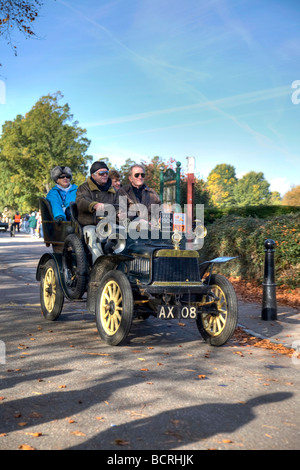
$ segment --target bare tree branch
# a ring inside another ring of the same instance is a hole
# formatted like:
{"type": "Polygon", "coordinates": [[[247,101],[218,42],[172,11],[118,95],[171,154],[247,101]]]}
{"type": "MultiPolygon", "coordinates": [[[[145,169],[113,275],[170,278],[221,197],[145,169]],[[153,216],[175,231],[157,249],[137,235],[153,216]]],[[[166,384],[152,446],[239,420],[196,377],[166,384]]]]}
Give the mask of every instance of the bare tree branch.
{"type": "Polygon", "coordinates": [[[37,37],[32,27],[35,20],[38,18],[40,9],[44,2],[40,0],[29,0],[25,1],[13,0],[0,0],[0,39],[2,37],[6,39],[8,44],[10,44],[14,51],[15,55],[17,55],[17,50],[15,45],[13,45],[12,34],[16,29],[27,37],[25,38],[33,37],[37,37]]]}

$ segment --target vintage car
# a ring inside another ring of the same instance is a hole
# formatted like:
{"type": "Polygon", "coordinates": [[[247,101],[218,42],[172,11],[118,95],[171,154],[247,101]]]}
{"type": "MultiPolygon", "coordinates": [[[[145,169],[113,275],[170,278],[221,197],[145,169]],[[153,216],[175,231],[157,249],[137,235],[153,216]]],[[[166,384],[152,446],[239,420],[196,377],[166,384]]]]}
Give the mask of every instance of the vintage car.
{"type": "MultiPolygon", "coordinates": [[[[40,296],[43,315],[48,320],[56,320],[61,313],[65,298],[74,301],[86,295],[87,311],[95,316],[97,328],[101,339],[111,345],[120,345],[125,342],[130,330],[133,319],[138,316],[146,318],[152,315],[163,320],[184,319],[194,320],[202,337],[213,346],[220,346],[230,339],[237,325],[238,315],[237,299],[231,283],[223,275],[212,273],[214,265],[230,261],[232,257],[220,257],[206,261],[201,261],[198,249],[186,249],[184,236],[175,230],[167,239],[160,227],[156,233],[156,237],[132,238],[125,227],[111,225],[105,220],[94,226],[79,226],[77,215],[77,207],[74,202],[71,206],[71,221],[58,223],[54,220],[49,202],[41,197],[40,204],[45,242],[47,246],[52,245],[53,251],[43,254],[38,264],[36,277],[40,284],[40,296]]],[[[198,239],[205,235],[204,226],[197,226],[195,232],[198,239]]]]}
{"type": "Polygon", "coordinates": [[[5,231],[7,231],[8,227],[8,223],[4,222],[0,220],[0,230],[5,231]]]}

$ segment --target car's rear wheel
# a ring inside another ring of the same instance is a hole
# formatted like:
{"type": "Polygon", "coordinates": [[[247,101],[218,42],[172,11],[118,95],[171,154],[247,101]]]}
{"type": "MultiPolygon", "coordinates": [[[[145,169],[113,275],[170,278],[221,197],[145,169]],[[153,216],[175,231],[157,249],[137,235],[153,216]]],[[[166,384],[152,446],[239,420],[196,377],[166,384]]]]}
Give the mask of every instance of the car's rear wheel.
{"type": "Polygon", "coordinates": [[[70,299],[74,300],[76,299],[80,299],[86,290],[87,274],[87,259],[83,244],[79,238],[75,234],[71,234],[66,237],[64,244],[62,260],[62,269],[66,293],[70,299]]]}
{"type": "Polygon", "coordinates": [[[60,285],[57,277],[57,273],[55,263],[51,258],[46,263],[42,271],[41,277],[40,288],[40,296],[42,313],[46,319],[52,321],[57,320],[62,310],[64,302],[64,297],[62,289],[60,285]]]}
{"type": "Polygon", "coordinates": [[[99,286],[95,311],[97,328],[100,336],[107,344],[114,345],[120,345],[124,343],[128,335],[132,323],[134,306],[132,292],[130,284],[125,274],[121,271],[111,270],[103,277],[99,286]]]}
{"type": "Polygon", "coordinates": [[[232,285],[224,276],[217,274],[211,276],[210,282],[211,294],[203,296],[202,302],[208,302],[208,306],[202,306],[202,312],[198,313],[197,325],[202,337],[213,346],[220,346],[226,343],[232,336],[236,327],[238,319],[238,307],[236,295],[232,285]]]}

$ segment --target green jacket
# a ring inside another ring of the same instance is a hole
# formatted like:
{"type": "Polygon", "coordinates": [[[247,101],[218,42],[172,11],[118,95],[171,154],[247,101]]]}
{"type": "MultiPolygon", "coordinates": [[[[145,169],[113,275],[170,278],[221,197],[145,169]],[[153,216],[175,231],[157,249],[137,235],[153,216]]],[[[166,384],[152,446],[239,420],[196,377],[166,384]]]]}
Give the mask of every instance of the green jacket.
{"type": "Polygon", "coordinates": [[[29,227],[32,228],[36,228],[37,222],[37,220],[35,216],[30,216],[29,221],[29,227]]]}

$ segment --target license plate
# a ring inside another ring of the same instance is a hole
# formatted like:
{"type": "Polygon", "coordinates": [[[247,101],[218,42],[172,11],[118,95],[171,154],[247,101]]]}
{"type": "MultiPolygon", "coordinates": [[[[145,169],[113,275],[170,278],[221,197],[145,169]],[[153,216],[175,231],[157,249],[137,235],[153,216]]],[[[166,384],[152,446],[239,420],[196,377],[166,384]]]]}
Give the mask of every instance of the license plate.
{"type": "Polygon", "coordinates": [[[187,306],[167,305],[162,305],[158,307],[158,316],[156,316],[160,319],[179,319],[177,318],[186,319],[197,319],[197,308],[194,306],[187,306]]]}

